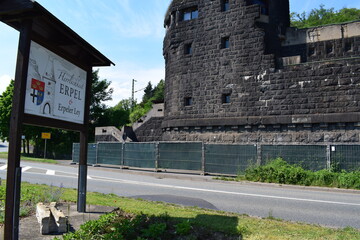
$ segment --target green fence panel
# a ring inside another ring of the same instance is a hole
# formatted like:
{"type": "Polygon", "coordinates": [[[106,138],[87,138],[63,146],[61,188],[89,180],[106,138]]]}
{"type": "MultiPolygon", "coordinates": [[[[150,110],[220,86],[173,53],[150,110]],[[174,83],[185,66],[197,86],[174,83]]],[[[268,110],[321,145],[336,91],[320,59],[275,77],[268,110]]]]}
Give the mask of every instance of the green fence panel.
{"type": "MultiPolygon", "coordinates": [[[[97,144],[88,144],[88,150],[87,163],[90,164],[96,164],[96,158],[97,144]]],[[[80,148],[80,144],[78,143],[73,143],[73,149],[72,154],[73,162],[78,163],[79,163],[80,148]]]]}
{"type": "Polygon", "coordinates": [[[261,149],[262,155],[262,164],[265,164],[271,160],[280,157],[284,159],[287,162],[291,164],[296,164],[301,166],[305,169],[315,171],[328,168],[327,167],[326,146],[314,145],[263,145],[261,149]]]}
{"type": "Polygon", "coordinates": [[[331,167],[335,168],[337,170],[355,171],[358,170],[360,171],[360,145],[335,145],[337,146],[332,146],[330,147],[331,151],[330,155],[331,157],[331,167]]]}
{"type": "Polygon", "coordinates": [[[79,163],[80,148],[80,144],[78,143],[73,143],[72,154],[72,159],[74,163],[79,163]]]}
{"type": "Polygon", "coordinates": [[[169,169],[192,170],[202,170],[202,142],[187,142],[182,143],[176,142],[172,143],[168,142],[159,142],[159,157],[158,164],[159,168],[169,169]]]}
{"type": "Polygon", "coordinates": [[[122,157],[122,143],[98,143],[98,151],[97,164],[102,164],[117,165],[121,165],[122,157]]]}
{"type": "Polygon", "coordinates": [[[90,164],[97,164],[97,144],[88,144],[88,150],[87,163],[90,164]]]}
{"type": "Polygon", "coordinates": [[[257,147],[253,145],[236,145],[214,144],[205,144],[205,172],[209,173],[232,174],[230,175],[244,174],[246,169],[251,166],[255,166],[257,159],[257,147]]]}
{"type": "Polygon", "coordinates": [[[156,144],[154,143],[125,143],[124,148],[124,165],[127,166],[131,167],[148,168],[155,168],[156,150],[156,144]]]}

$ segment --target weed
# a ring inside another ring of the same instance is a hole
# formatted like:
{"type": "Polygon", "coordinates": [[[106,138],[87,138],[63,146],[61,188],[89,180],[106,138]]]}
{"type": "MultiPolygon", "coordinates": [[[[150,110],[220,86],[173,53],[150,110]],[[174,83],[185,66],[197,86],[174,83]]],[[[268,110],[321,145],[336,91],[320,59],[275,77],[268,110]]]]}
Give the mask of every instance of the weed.
{"type": "Polygon", "coordinates": [[[189,220],[185,221],[184,221],[180,223],[175,226],[176,228],[176,233],[180,235],[188,235],[190,232],[191,228],[192,228],[189,220]]]}
{"type": "Polygon", "coordinates": [[[149,225],[149,227],[147,229],[143,229],[142,232],[142,237],[146,238],[155,239],[160,239],[160,236],[163,235],[167,227],[168,226],[164,223],[156,223],[149,225]]]}
{"type": "Polygon", "coordinates": [[[336,172],[336,166],[331,170],[322,170],[314,172],[306,170],[301,167],[297,165],[292,165],[280,158],[278,158],[269,162],[263,166],[259,166],[247,169],[246,171],[245,178],[250,181],[270,182],[274,183],[285,184],[304,185],[308,186],[312,185],[315,186],[338,187],[343,188],[347,188],[360,189],[360,172],[348,172],[344,171],[336,172]]]}

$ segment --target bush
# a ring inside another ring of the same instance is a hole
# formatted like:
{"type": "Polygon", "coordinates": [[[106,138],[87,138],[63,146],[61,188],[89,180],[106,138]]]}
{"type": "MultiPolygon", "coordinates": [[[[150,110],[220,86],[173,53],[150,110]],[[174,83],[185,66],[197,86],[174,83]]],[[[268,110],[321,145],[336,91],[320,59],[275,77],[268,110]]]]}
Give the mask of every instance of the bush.
{"type": "Polygon", "coordinates": [[[332,187],[347,188],[360,189],[360,172],[348,172],[344,171],[338,172],[334,172],[330,170],[322,170],[314,172],[306,170],[301,167],[296,165],[292,165],[280,158],[278,158],[271,161],[267,164],[263,166],[259,166],[250,168],[246,170],[245,176],[246,180],[253,181],[274,183],[285,184],[322,186],[332,187]]]}
{"type": "Polygon", "coordinates": [[[250,168],[246,170],[245,176],[247,180],[253,181],[268,182],[284,184],[303,184],[305,185],[310,174],[309,171],[305,170],[299,166],[289,164],[281,158],[278,158],[269,162],[267,165],[250,168]]]}

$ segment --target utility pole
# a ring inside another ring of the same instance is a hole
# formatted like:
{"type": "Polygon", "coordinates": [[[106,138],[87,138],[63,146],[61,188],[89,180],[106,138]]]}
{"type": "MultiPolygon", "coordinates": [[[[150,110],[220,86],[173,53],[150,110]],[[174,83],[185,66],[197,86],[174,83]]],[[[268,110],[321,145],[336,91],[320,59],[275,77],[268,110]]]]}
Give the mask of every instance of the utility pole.
{"type": "Polygon", "coordinates": [[[132,96],[131,101],[132,99],[131,105],[131,109],[135,108],[134,107],[134,100],[135,102],[134,97],[134,92],[135,94],[134,86],[135,82],[138,82],[134,79],[132,79],[132,96]]]}

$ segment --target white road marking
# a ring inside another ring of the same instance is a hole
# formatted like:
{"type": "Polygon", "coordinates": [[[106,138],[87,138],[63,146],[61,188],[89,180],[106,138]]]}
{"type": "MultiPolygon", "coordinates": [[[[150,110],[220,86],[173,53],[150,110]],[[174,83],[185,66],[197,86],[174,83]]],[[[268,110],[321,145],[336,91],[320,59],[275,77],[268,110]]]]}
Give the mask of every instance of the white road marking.
{"type": "Polygon", "coordinates": [[[23,173],[32,168],[33,167],[27,166],[26,166],[22,168],[22,171],[23,173]]]}
{"type": "Polygon", "coordinates": [[[6,164],[2,166],[1,165],[0,170],[6,170],[7,169],[7,165],[6,164]]]}
{"type": "Polygon", "coordinates": [[[87,178],[87,179],[91,180],[92,179],[94,179],[88,175],[87,178]]]}
{"type": "Polygon", "coordinates": [[[46,175],[55,175],[55,171],[53,170],[47,170],[46,173],[46,175]]]}
{"type": "MultiPolygon", "coordinates": [[[[130,184],[157,187],[188,190],[202,192],[208,192],[224,194],[244,196],[253,197],[267,198],[272,199],[279,199],[293,201],[311,202],[316,203],[341,205],[352,206],[360,207],[360,203],[354,203],[342,202],[322,200],[308,199],[298,198],[286,197],[270,195],[254,194],[248,193],[234,192],[228,191],[216,190],[197,188],[170,185],[151,183],[137,181],[117,179],[113,178],[98,177],[94,177],[88,178],[94,181],[112,182],[116,182],[130,184]]],[[[78,174],[74,174],[74,176],[70,176],[64,175],[61,177],[74,178],[78,179],[78,174]]],[[[38,173],[33,173],[31,174],[42,175],[44,174],[38,173]]],[[[67,172],[62,172],[65,173],[67,172]]]]}
{"type": "Polygon", "coordinates": [[[311,202],[320,203],[335,204],[339,205],[356,206],[360,206],[360,203],[349,203],[343,202],[329,201],[323,200],[307,199],[299,198],[285,197],[269,195],[255,194],[248,193],[234,192],[218,190],[215,190],[196,188],[179,186],[171,185],[160,184],[150,183],[135,181],[127,180],[123,180],[108,178],[99,178],[95,179],[95,180],[111,182],[121,182],[130,184],[141,185],[158,187],[171,188],[179,189],[196,191],[205,192],[219,193],[224,194],[239,195],[244,196],[255,197],[268,198],[295,201],[311,202]]]}

